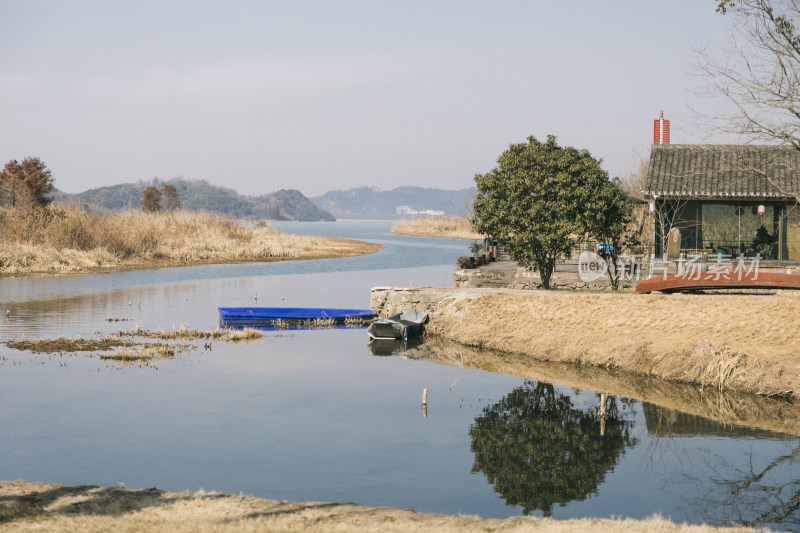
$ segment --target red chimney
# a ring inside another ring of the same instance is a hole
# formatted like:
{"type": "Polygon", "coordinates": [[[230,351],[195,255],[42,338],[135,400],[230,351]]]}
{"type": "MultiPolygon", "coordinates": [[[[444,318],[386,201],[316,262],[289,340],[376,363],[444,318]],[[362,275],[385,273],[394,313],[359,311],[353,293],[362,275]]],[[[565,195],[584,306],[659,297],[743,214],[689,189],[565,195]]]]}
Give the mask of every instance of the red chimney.
{"type": "Polygon", "coordinates": [[[653,144],[669,144],[670,140],[669,129],[669,120],[665,120],[663,117],[663,111],[661,111],[659,119],[654,120],[654,131],[653,144]]]}

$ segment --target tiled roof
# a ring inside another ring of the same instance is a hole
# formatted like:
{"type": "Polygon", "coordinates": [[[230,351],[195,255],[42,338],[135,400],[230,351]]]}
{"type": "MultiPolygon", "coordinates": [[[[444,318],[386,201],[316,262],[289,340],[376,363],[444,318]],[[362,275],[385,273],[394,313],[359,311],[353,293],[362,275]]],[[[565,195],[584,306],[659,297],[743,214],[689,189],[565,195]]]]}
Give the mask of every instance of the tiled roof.
{"type": "Polygon", "coordinates": [[[743,145],[652,145],[650,160],[644,192],[651,196],[656,195],[661,198],[736,198],[740,199],[757,198],[792,198],[800,194],[800,151],[789,146],[743,145]]]}

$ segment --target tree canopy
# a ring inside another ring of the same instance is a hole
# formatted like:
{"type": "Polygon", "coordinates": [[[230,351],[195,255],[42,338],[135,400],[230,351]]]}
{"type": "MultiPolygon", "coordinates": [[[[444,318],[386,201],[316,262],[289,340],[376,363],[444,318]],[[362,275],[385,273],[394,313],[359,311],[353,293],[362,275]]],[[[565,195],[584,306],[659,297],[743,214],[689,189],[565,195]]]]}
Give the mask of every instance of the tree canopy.
{"type": "Polygon", "coordinates": [[[181,207],[181,203],[176,187],[170,184],[165,184],[161,190],[162,194],[166,201],[166,210],[170,211],[179,209],[181,207]]]}
{"type": "Polygon", "coordinates": [[[53,191],[54,181],[50,170],[46,167],[45,163],[36,157],[28,157],[19,162],[15,160],[9,161],[0,172],[0,206],[19,207],[41,207],[49,205],[52,200],[48,195],[53,191]]]}
{"type": "Polygon", "coordinates": [[[627,197],[616,181],[610,181],[607,172],[600,167],[601,163],[587,151],[558,145],[556,137],[550,135],[544,143],[531,136],[526,143],[513,144],[498,157],[496,167],[486,174],[476,175],[477,193],[474,201],[472,222],[476,230],[487,235],[508,247],[511,258],[524,267],[538,267],[544,289],[550,287],[550,279],[558,259],[569,255],[580,239],[590,236],[614,243],[613,248],[618,251],[626,218],[630,213],[627,197]]]}
{"type": "Polygon", "coordinates": [[[142,210],[146,212],[156,212],[161,211],[162,208],[160,203],[162,194],[158,188],[154,186],[150,186],[143,191],[141,203],[142,210]]]}

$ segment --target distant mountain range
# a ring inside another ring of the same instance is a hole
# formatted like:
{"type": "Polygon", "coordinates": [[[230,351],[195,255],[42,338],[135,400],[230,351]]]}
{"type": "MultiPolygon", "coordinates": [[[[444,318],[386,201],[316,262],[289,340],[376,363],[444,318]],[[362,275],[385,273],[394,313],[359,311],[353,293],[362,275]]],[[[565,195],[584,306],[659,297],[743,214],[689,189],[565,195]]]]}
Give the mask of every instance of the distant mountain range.
{"type": "Polygon", "coordinates": [[[189,210],[202,210],[223,214],[236,218],[299,221],[331,221],[336,220],[332,214],[321,209],[299,191],[295,190],[280,190],[263,196],[244,196],[231,189],[215,186],[203,180],[186,180],[178,178],[165,181],[155,179],[151,182],[128,183],[92,189],[76,194],[70,194],[55,190],[53,196],[56,203],[78,201],[82,204],[101,211],[117,211],[141,208],[142,193],[148,186],[155,186],[160,189],[166,184],[174,186],[178,194],[182,208],[189,210]]]}
{"type": "Polygon", "coordinates": [[[203,210],[222,214],[236,218],[299,221],[332,221],[338,218],[347,219],[399,219],[415,212],[432,211],[452,216],[464,213],[471,204],[476,188],[452,190],[406,186],[387,191],[365,186],[346,190],[334,190],[310,199],[296,190],[281,190],[261,196],[244,196],[231,189],[213,185],[203,180],[188,180],[177,178],[164,181],[157,178],[149,182],[126,183],[92,189],[72,195],[55,189],[52,195],[56,203],[78,202],[92,209],[102,211],[118,211],[141,208],[142,192],[151,185],[161,189],[166,184],[174,186],[178,194],[182,208],[189,210],[203,210]]]}
{"type": "Polygon", "coordinates": [[[398,208],[407,207],[412,211],[443,211],[445,215],[454,216],[465,213],[471,204],[476,191],[475,187],[458,190],[449,190],[408,186],[399,187],[389,191],[385,191],[365,186],[346,190],[334,190],[319,196],[311,198],[318,206],[334,215],[338,219],[398,219],[408,215],[398,213],[398,208]]]}

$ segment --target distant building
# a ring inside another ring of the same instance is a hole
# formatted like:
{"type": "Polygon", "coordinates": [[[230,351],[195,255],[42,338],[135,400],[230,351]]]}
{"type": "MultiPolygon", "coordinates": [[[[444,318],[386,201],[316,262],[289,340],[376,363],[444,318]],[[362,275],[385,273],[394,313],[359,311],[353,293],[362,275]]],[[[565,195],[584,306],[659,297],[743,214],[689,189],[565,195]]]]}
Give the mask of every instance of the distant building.
{"type": "Polygon", "coordinates": [[[433,216],[444,216],[445,212],[442,210],[425,210],[419,211],[414,209],[410,206],[398,206],[396,209],[396,213],[400,215],[410,215],[433,216]]]}

